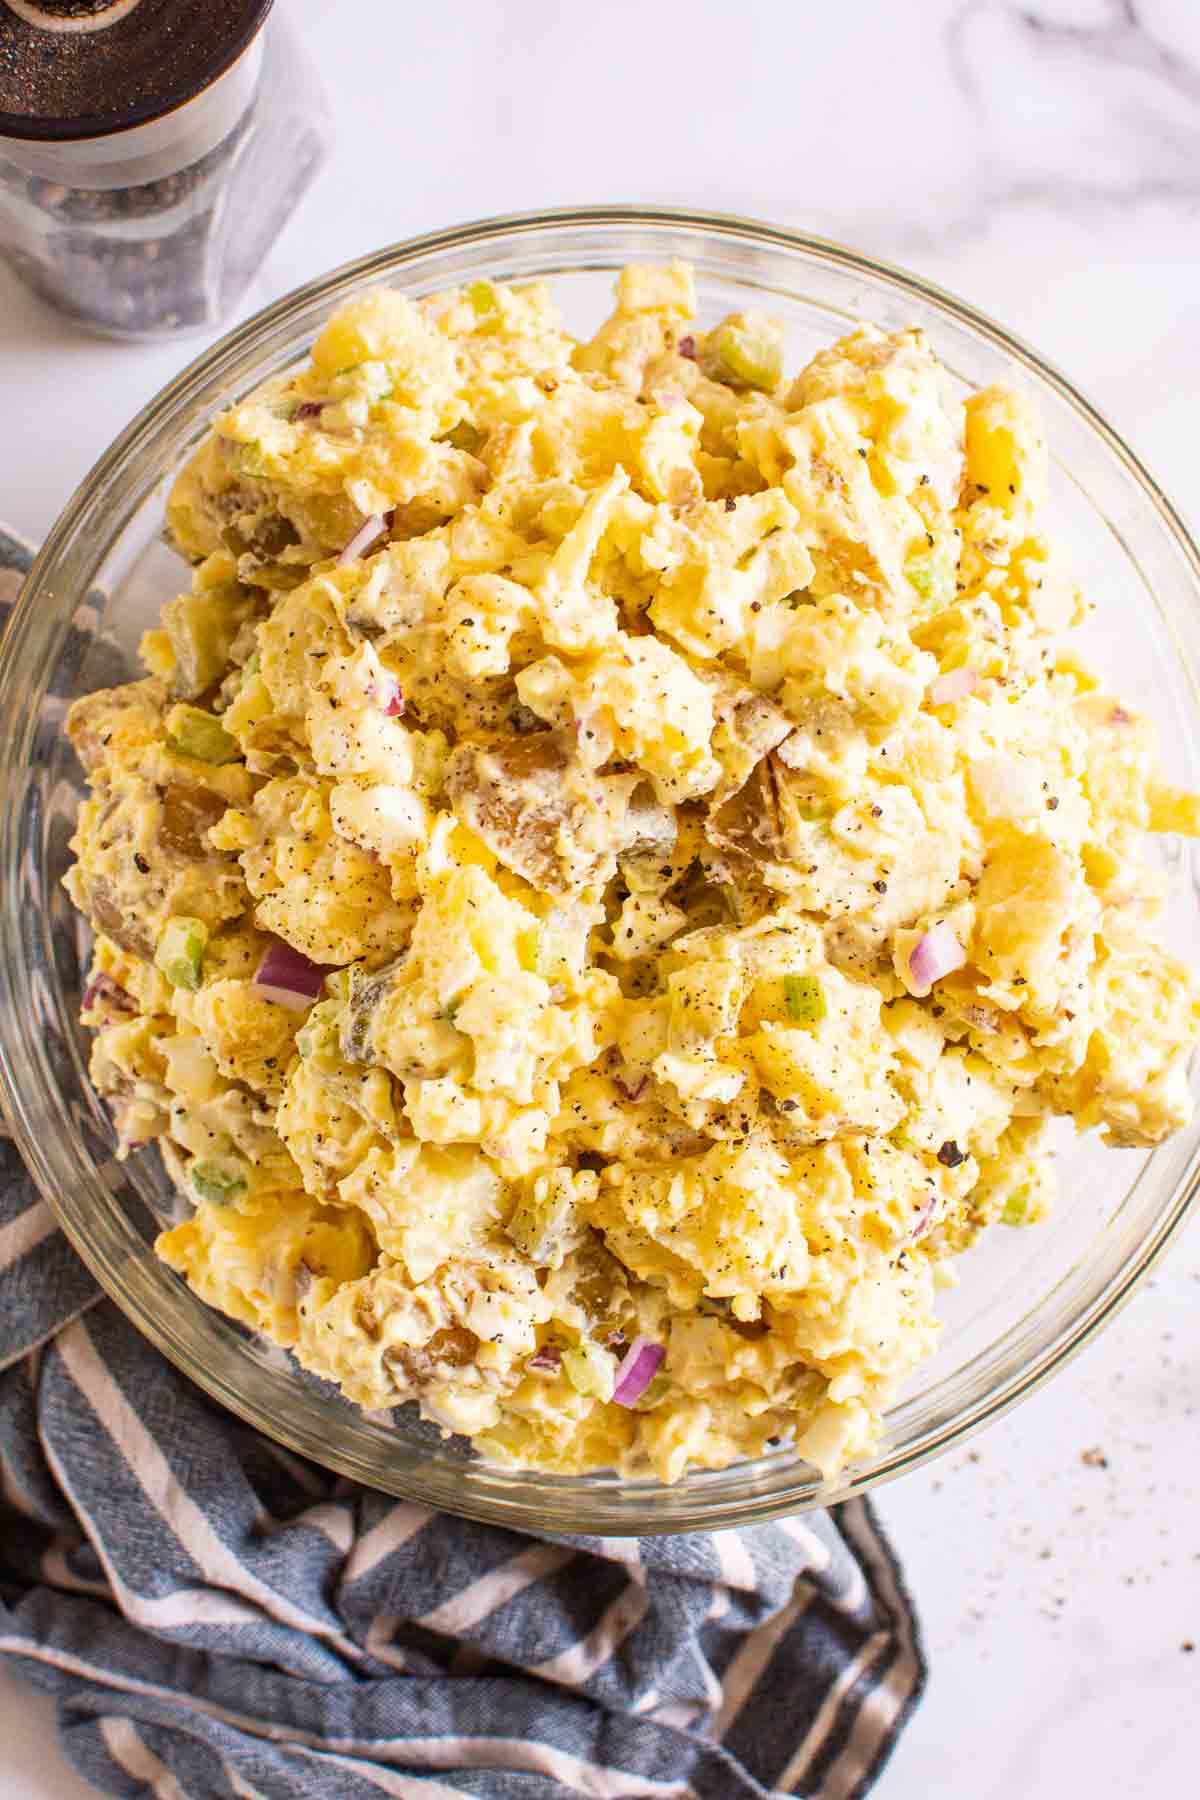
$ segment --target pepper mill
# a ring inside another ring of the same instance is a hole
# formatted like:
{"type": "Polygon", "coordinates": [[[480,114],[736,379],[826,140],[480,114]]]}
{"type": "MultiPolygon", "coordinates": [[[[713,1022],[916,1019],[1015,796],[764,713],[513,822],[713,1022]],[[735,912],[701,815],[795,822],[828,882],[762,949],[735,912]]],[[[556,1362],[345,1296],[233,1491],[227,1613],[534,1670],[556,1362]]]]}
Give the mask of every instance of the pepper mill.
{"type": "Polygon", "coordinates": [[[0,256],[36,295],[87,329],[126,340],[165,338],[213,328],[235,306],[316,173],[328,142],[328,111],[319,80],[288,26],[261,0],[0,0],[0,256]]]}

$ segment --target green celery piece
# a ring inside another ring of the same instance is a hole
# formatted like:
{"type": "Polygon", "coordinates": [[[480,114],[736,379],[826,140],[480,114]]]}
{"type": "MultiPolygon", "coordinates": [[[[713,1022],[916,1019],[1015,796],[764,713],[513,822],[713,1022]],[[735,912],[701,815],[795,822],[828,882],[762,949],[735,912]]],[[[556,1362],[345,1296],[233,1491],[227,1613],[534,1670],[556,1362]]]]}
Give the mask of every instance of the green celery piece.
{"type": "Polygon", "coordinates": [[[924,599],[931,598],[934,582],[934,572],[931,557],[912,559],[905,566],[905,573],[909,582],[924,599]]]}
{"type": "Polygon", "coordinates": [[[240,755],[239,745],[214,715],[200,708],[182,703],[171,707],[165,722],[168,741],[175,752],[209,764],[220,765],[237,759],[240,755]]]}
{"type": "Polygon", "coordinates": [[[444,435],[444,441],[461,451],[473,454],[478,450],[483,440],[483,435],[475,425],[464,419],[461,420],[444,435]]]}
{"type": "Polygon", "coordinates": [[[1027,1218],[1030,1208],[1031,1194],[1028,1183],[1009,1196],[1000,1215],[1004,1225],[1019,1226],[1031,1221],[1027,1218]]]}
{"type": "Polygon", "coordinates": [[[464,291],[467,300],[478,317],[482,318],[494,313],[498,310],[499,301],[495,285],[490,281],[482,279],[469,283],[464,291]]]}
{"type": "Polygon", "coordinates": [[[729,379],[735,384],[767,392],[776,388],[783,374],[783,347],[781,333],[771,321],[753,314],[733,316],[720,323],[710,337],[708,347],[717,365],[717,379],[729,379]]]}
{"type": "Polygon", "coordinates": [[[230,1204],[247,1191],[249,1183],[240,1166],[231,1159],[210,1158],[193,1163],[190,1170],[190,1178],[193,1189],[199,1199],[219,1204],[230,1204]]]}
{"type": "Polygon", "coordinates": [[[827,1004],[821,984],[816,977],[789,975],[784,977],[784,997],[789,1017],[794,1021],[807,1027],[814,1027],[824,1019],[827,1013],[827,1004]]]}
{"type": "Polygon", "coordinates": [[[571,1383],[579,1393],[608,1401],[612,1397],[615,1369],[614,1358],[598,1346],[584,1343],[577,1347],[564,1349],[562,1353],[562,1365],[571,1383]]]}
{"type": "Polygon", "coordinates": [[[634,1404],[633,1411],[644,1412],[653,1410],[665,1401],[671,1390],[671,1383],[668,1377],[660,1373],[653,1377],[638,1400],[634,1404]]]}
{"type": "Polygon", "coordinates": [[[342,1003],[339,999],[333,998],[317,1003],[308,1014],[295,1039],[297,1050],[303,1060],[318,1058],[331,1067],[340,1050],[338,1014],[342,1003]]]}
{"type": "Polygon", "coordinates": [[[208,939],[208,930],[203,921],[193,917],[179,916],[168,920],[161,934],[155,954],[155,963],[173,987],[194,991],[200,987],[203,958],[208,939]]]}

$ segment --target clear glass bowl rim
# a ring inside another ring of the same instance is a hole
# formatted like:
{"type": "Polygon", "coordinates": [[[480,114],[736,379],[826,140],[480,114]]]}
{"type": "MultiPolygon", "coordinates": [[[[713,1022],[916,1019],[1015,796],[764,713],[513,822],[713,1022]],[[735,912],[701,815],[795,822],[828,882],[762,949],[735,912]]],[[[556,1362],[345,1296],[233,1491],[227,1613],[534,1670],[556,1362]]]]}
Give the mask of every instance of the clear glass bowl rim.
{"type": "MultiPolygon", "coordinates": [[[[102,1287],[147,1338],[215,1400],[276,1441],[332,1470],[404,1497],[509,1527],[630,1535],[737,1526],[851,1498],[941,1455],[1017,1404],[1067,1363],[1130,1297],[1153,1267],[1188,1212],[1200,1187],[1200,1152],[1193,1154],[1148,1232],[1110,1280],[1031,1358],[974,1403],[861,1470],[822,1486],[797,1466],[794,1478],[755,1483],[751,1463],[739,1492],[738,1469],[690,1478],[677,1486],[604,1477],[560,1478],[458,1464],[447,1479],[378,1468],[368,1455],[272,1412],[241,1390],[226,1349],[210,1363],[178,1343],[167,1320],[148,1308],[123,1267],[97,1254],[86,1229],[86,1204],[59,1191],[22,1090],[22,1052],[14,1021],[21,990],[8,953],[0,956],[0,1100],[15,1142],[67,1236],[102,1287]]],[[[152,448],[157,430],[218,380],[234,383],[252,373],[256,349],[295,313],[336,300],[432,256],[583,228],[686,231],[756,249],[793,251],[913,296],[978,334],[1049,386],[1105,444],[1165,524],[1200,596],[1200,553],[1176,509],[1127,443],[1066,377],[1014,334],[968,303],[899,267],[823,238],[732,215],[641,205],[607,205],[498,215],[405,240],[340,266],[262,309],[201,353],[146,404],[86,476],[44,540],[0,649],[0,763],[6,771],[28,767],[37,706],[30,704],[29,675],[71,612],[55,579],[71,545],[106,496],[121,497],[140,454],[152,448]]],[[[16,836],[13,801],[6,793],[0,818],[0,879],[9,893],[16,836]]],[[[128,519],[118,503],[106,514],[113,543],[128,519]]],[[[0,942],[12,953],[11,920],[0,917],[0,942]]]]}

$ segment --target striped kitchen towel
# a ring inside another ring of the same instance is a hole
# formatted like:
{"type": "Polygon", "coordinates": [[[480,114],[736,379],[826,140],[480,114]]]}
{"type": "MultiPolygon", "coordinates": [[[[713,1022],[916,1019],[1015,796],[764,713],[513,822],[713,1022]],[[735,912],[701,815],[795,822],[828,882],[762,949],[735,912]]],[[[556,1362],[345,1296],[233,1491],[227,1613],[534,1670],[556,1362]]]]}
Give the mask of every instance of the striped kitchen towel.
{"type": "Polygon", "coordinates": [[[99,1292],[30,1182],[11,1143],[0,1137],[0,1653],[56,1697],[62,1746],[100,1791],[129,1800],[461,1800],[558,1800],[744,1800],[779,1793],[851,1800],[871,1787],[925,1681],[917,1627],[895,1561],[865,1501],[743,1530],[639,1540],[526,1536],[457,1519],[356,1486],[288,1453],[222,1411],[150,1347],[99,1292]]]}
{"type": "Polygon", "coordinates": [[[865,1502],[738,1531],[655,1539],[534,1538],[449,1517],[351,1485],[280,1449],[220,1410],[154,1351],[96,1290],[24,1174],[11,1144],[0,1142],[0,1647],[28,1677],[56,1693],[63,1746],[82,1773],[106,1794],[182,1800],[452,1800],[540,1800],[577,1795],[599,1800],[742,1800],[777,1792],[850,1800],[870,1787],[923,1683],[915,1621],[895,1563],[865,1502]]]}

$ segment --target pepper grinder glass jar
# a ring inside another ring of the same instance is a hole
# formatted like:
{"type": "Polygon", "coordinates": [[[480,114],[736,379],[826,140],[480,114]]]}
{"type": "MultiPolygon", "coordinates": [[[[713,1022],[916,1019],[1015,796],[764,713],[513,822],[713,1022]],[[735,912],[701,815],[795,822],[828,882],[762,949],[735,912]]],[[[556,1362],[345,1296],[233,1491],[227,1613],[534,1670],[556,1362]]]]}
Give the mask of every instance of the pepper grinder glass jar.
{"type": "Polygon", "coordinates": [[[0,257],[37,295],[87,329],[128,340],[163,338],[213,328],[234,308],[316,173],[329,140],[328,111],[320,81],[280,11],[268,18],[268,0],[0,0],[0,257]]]}

